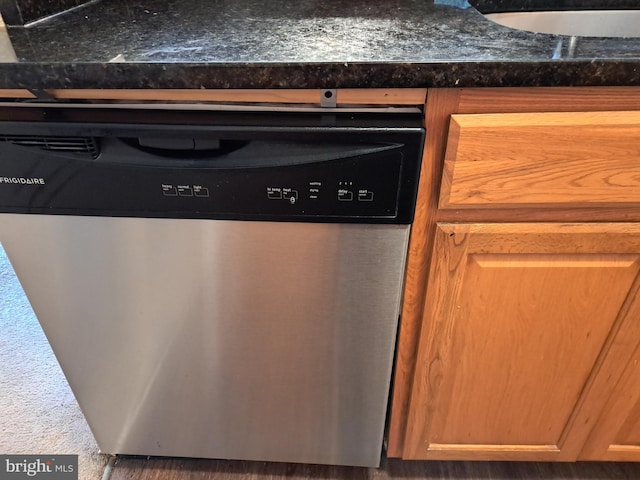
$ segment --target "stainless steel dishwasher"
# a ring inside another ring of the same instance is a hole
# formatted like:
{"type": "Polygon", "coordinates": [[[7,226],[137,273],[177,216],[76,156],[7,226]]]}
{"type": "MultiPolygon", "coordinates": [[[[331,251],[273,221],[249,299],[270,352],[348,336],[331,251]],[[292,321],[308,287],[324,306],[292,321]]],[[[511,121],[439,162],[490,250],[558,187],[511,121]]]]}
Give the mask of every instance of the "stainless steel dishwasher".
{"type": "Polygon", "coordinates": [[[207,112],[28,106],[0,108],[0,239],[101,449],[104,453],[218,458],[373,466],[379,465],[410,226],[413,215],[423,134],[419,115],[207,112]]]}

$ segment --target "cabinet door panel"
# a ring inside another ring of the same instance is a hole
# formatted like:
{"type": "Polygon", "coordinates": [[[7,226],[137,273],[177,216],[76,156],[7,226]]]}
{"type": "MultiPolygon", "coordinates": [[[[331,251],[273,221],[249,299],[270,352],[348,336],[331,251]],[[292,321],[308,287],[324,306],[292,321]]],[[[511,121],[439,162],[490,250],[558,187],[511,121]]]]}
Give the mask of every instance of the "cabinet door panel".
{"type": "MultiPolygon", "coordinates": [[[[610,392],[601,392],[609,394],[608,401],[595,422],[579,458],[583,460],[632,461],[640,461],[640,344],[635,350],[620,379],[610,392]]],[[[618,362],[622,360],[619,356],[606,359],[610,362],[618,362]]]]}
{"type": "Polygon", "coordinates": [[[452,115],[440,202],[440,208],[520,207],[529,205],[556,207],[587,205],[636,204],[640,202],[640,148],[637,141],[640,131],[640,112],[626,112],[518,113],[467,115],[452,115]]]}
{"type": "Polygon", "coordinates": [[[619,433],[614,440],[614,444],[619,445],[627,445],[632,446],[638,449],[638,453],[640,454],[640,400],[633,406],[632,413],[626,420],[619,433]]]}
{"type": "Polygon", "coordinates": [[[462,363],[451,366],[456,373],[443,381],[442,390],[451,392],[446,401],[446,414],[434,419],[433,442],[445,444],[476,443],[538,445],[556,445],[593,365],[637,271],[636,256],[616,255],[599,255],[593,258],[583,255],[479,255],[468,255],[468,265],[453,321],[457,332],[454,348],[462,363]],[[611,292],[604,301],[594,301],[606,285],[611,292]]]}
{"type": "Polygon", "coordinates": [[[640,270],[640,227],[635,225],[490,224],[478,225],[439,224],[428,293],[405,442],[405,458],[428,458],[549,460],[577,456],[577,452],[563,452],[563,440],[575,409],[593,368],[619,318],[640,270]]]}

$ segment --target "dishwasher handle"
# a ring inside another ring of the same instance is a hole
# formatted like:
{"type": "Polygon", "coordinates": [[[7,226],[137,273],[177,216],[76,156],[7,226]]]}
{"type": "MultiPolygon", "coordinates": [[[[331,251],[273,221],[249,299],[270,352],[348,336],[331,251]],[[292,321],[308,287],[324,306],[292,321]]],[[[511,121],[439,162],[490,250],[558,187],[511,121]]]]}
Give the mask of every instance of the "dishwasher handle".
{"type": "Polygon", "coordinates": [[[133,149],[146,154],[134,160],[136,164],[145,163],[155,163],[151,156],[162,164],[167,159],[178,161],[181,167],[183,162],[197,159],[200,163],[204,160],[214,160],[246,147],[251,142],[247,140],[235,140],[215,138],[169,137],[144,136],[140,137],[115,139],[124,143],[133,149]]]}
{"type": "Polygon", "coordinates": [[[104,137],[100,140],[100,154],[95,161],[102,164],[126,165],[139,167],[162,168],[235,169],[262,168],[301,165],[373,155],[403,148],[402,143],[386,142],[335,142],[271,140],[250,140],[195,138],[186,137],[180,138],[138,137],[128,138],[104,137]]]}

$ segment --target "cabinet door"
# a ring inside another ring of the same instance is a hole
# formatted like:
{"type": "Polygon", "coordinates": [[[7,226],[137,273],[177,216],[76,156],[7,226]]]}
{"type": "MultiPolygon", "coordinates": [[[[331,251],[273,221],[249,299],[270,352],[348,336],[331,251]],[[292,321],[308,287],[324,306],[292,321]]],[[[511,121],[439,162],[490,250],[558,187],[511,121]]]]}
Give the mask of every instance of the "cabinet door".
{"type": "MultiPolygon", "coordinates": [[[[622,376],[612,390],[606,405],[598,417],[579,458],[581,460],[634,461],[640,461],[640,346],[637,346],[622,376]]],[[[638,328],[639,317],[636,317],[634,327],[638,328]]],[[[603,375],[601,381],[607,381],[608,373],[603,375]]],[[[618,359],[606,358],[612,363],[618,359]]],[[[603,389],[599,388],[600,393],[607,393],[603,389]]]]}
{"type": "Polygon", "coordinates": [[[549,208],[638,204],[640,200],[640,150],[637,145],[640,134],[640,111],[623,112],[519,113],[494,114],[452,115],[447,145],[439,208],[473,209],[493,207],[520,208],[532,205],[549,208]]]}
{"type": "Polygon", "coordinates": [[[435,244],[406,431],[404,457],[414,459],[471,459],[574,460],[583,445],[570,435],[578,406],[596,365],[625,318],[640,315],[639,310],[629,307],[640,280],[640,224],[544,224],[438,224],[435,244]]]}

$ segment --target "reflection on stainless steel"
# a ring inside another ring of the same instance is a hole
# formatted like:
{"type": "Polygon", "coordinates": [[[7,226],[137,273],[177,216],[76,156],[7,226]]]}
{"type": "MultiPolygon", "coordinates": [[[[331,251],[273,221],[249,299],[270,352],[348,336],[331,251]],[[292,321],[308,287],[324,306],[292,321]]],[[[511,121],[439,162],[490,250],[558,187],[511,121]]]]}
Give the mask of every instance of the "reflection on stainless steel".
{"type": "Polygon", "coordinates": [[[379,462],[409,227],[405,225],[318,224],[0,214],[0,238],[103,452],[363,465],[374,466],[379,462]]]}
{"type": "Polygon", "coordinates": [[[575,36],[600,37],[640,37],[640,10],[591,10],[589,11],[558,11],[522,12],[487,14],[486,18],[506,27],[533,32],[575,36]]]}

